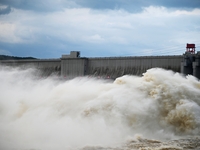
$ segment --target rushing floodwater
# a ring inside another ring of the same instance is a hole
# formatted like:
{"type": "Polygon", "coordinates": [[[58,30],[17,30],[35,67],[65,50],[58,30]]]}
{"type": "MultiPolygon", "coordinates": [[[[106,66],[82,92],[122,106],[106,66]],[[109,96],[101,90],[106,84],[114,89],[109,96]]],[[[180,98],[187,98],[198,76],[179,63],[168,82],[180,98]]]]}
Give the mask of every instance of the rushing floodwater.
{"type": "Polygon", "coordinates": [[[150,150],[163,150],[200,149],[200,82],[192,76],[183,77],[179,74],[160,69],[149,69],[142,77],[132,76],[125,76],[118,78],[114,81],[106,80],[99,80],[92,78],[84,77],[66,81],[62,81],[54,77],[45,79],[34,76],[35,70],[32,69],[24,70],[0,67],[0,149],[3,150],[127,150],[131,149],[150,150]]]}

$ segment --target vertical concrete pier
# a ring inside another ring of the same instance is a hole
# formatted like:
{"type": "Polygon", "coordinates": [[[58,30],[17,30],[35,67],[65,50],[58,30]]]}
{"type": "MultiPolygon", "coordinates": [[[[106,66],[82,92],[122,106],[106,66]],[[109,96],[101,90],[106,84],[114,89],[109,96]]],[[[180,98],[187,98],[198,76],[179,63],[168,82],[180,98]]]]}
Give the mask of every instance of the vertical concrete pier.
{"type": "Polygon", "coordinates": [[[193,76],[198,77],[196,78],[200,79],[200,51],[196,53],[198,54],[195,55],[195,60],[192,65],[193,65],[193,76]]]}
{"type": "Polygon", "coordinates": [[[186,52],[184,55],[183,61],[181,63],[181,73],[185,74],[186,75],[191,74],[189,75],[193,75],[193,63],[195,59],[195,55],[190,53],[191,52],[186,52]]]}
{"type": "Polygon", "coordinates": [[[199,50],[196,54],[195,51],[195,44],[187,44],[186,49],[186,51],[184,55],[183,61],[181,63],[181,73],[186,74],[184,75],[188,75],[189,74],[194,76],[198,78],[199,80],[200,78],[200,52],[199,50]]]}
{"type": "Polygon", "coordinates": [[[61,62],[61,75],[62,77],[71,78],[79,76],[83,76],[87,74],[88,62],[88,58],[85,58],[81,57],[80,59],[80,52],[76,51],[73,51],[69,54],[71,55],[62,55],[61,62]]]}

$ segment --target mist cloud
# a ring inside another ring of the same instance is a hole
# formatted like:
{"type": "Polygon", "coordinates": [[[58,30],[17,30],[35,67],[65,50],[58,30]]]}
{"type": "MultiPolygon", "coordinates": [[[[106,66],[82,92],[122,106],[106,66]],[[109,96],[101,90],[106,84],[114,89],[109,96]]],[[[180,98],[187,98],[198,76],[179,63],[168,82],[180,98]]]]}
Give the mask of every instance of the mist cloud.
{"type": "Polygon", "coordinates": [[[69,149],[79,149],[86,146],[114,147],[119,146],[124,148],[124,144],[129,138],[134,139],[135,136],[140,135],[143,139],[158,140],[165,140],[170,141],[174,139],[185,139],[199,136],[200,130],[200,103],[199,99],[200,95],[199,81],[195,78],[191,76],[184,77],[177,73],[156,68],[148,70],[142,77],[132,76],[123,76],[118,78],[113,82],[106,80],[97,80],[93,78],[83,77],[65,81],[60,81],[55,78],[37,78],[37,70],[28,68],[27,70],[0,66],[0,78],[1,82],[0,87],[1,94],[0,105],[0,149],[41,149],[45,150],[54,149],[64,150],[69,149]]]}

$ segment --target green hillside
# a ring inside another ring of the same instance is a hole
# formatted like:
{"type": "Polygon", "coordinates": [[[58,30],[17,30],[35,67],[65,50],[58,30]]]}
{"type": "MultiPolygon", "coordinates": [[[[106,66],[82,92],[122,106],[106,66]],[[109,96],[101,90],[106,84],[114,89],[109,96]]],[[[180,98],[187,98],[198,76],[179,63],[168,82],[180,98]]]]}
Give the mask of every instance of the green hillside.
{"type": "Polygon", "coordinates": [[[17,60],[30,59],[37,59],[33,57],[24,57],[10,56],[4,55],[0,55],[0,60],[17,60]]]}

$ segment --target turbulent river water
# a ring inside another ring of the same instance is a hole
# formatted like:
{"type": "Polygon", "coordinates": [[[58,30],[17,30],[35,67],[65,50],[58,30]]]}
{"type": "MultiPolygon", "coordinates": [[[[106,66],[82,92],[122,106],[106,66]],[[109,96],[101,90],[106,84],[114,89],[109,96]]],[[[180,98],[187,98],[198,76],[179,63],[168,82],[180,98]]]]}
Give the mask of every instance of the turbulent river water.
{"type": "Polygon", "coordinates": [[[61,80],[56,77],[42,78],[35,76],[37,70],[33,69],[28,69],[24,70],[18,68],[0,67],[0,149],[3,150],[138,150],[200,150],[200,83],[194,76],[187,76],[185,77],[180,74],[157,68],[150,69],[140,77],[127,75],[120,77],[113,81],[86,77],[77,78],[70,80],[61,80]]]}

